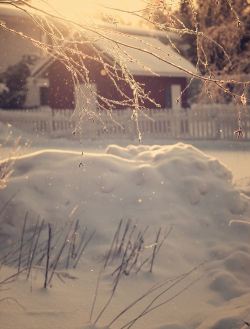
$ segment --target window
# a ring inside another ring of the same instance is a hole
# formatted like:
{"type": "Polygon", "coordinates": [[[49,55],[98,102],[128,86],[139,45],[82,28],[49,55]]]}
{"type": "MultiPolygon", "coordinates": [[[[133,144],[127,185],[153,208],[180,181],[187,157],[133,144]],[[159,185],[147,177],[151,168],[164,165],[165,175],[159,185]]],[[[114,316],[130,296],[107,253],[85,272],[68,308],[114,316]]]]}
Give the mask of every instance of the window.
{"type": "Polygon", "coordinates": [[[168,86],[167,87],[165,91],[165,104],[166,108],[172,108],[172,96],[171,91],[171,87],[170,85],[168,86]]]}
{"type": "Polygon", "coordinates": [[[40,105],[45,106],[49,105],[49,89],[50,88],[46,87],[42,86],[44,87],[40,87],[40,105]]]}

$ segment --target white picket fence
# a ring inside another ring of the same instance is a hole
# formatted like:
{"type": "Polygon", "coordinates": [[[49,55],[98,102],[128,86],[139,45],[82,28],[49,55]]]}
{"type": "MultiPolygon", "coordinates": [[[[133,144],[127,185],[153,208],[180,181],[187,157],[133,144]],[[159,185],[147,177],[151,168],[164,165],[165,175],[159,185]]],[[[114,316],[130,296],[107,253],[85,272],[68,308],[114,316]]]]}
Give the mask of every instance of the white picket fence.
{"type": "Polygon", "coordinates": [[[138,124],[131,118],[132,114],[132,110],[124,110],[114,111],[108,114],[103,112],[99,113],[81,113],[78,115],[71,110],[61,110],[53,111],[48,108],[42,108],[31,110],[0,110],[0,121],[10,124],[28,133],[44,135],[52,137],[68,137],[73,136],[78,133],[83,137],[92,139],[105,138],[122,138],[131,139],[138,138],[140,131],[143,137],[182,139],[198,139],[203,140],[214,139],[220,139],[231,140],[236,139],[235,131],[239,128],[239,114],[240,110],[241,126],[244,134],[242,140],[250,140],[250,107],[240,108],[235,108],[235,106],[209,105],[196,105],[190,109],[177,111],[171,110],[148,110],[143,113],[139,113],[138,124]]]}

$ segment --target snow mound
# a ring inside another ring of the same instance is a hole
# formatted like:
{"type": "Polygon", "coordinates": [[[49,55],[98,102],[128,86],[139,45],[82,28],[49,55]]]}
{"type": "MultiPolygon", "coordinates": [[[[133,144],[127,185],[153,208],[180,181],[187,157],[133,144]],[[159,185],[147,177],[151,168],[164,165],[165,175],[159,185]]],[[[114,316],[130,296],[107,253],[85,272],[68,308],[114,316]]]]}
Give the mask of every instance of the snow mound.
{"type": "Polygon", "coordinates": [[[216,273],[216,274],[212,280],[210,287],[211,289],[219,294],[220,294],[223,299],[228,300],[239,296],[243,294],[245,289],[241,289],[240,284],[240,283],[233,275],[228,273],[229,272],[219,272],[221,273],[216,273]]]}
{"type": "Polygon", "coordinates": [[[244,177],[244,178],[237,181],[236,184],[237,188],[243,193],[250,197],[250,177],[244,177]]]}
{"type": "Polygon", "coordinates": [[[246,211],[248,203],[247,198],[242,196],[232,185],[232,173],[217,160],[207,156],[192,146],[180,143],[173,146],[129,146],[125,148],[114,145],[109,146],[104,153],[81,153],[70,151],[46,150],[18,157],[15,166],[15,171],[8,187],[1,196],[1,203],[4,204],[12,194],[17,193],[13,201],[14,206],[7,208],[1,222],[19,227],[21,223],[20,217],[28,210],[34,217],[38,215],[48,221],[67,219],[73,208],[77,206],[76,216],[98,229],[99,225],[107,227],[123,218],[130,218],[145,225],[152,224],[152,214],[155,223],[166,224],[179,222],[188,229],[194,225],[215,225],[219,227],[226,226],[234,214],[241,215],[246,211]]]}
{"type": "MultiPolygon", "coordinates": [[[[171,146],[147,145],[120,147],[112,144],[102,153],[89,153],[73,151],[43,150],[17,157],[13,174],[7,187],[0,195],[1,222],[0,227],[1,248],[7,242],[15,241],[20,234],[25,213],[29,211],[29,218],[35,222],[39,216],[49,222],[63,224],[72,219],[78,219],[81,225],[86,225],[90,231],[96,230],[96,238],[92,241],[91,254],[84,257],[84,264],[94,268],[109,246],[119,221],[131,219],[138,227],[145,229],[148,225],[155,233],[159,227],[173,229],[157,258],[157,264],[151,277],[144,275],[124,281],[123,298],[128,298],[133,295],[138,296],[140,287],[158,280],[183,273],[201,262],[206,261],[199,287],[188,294],[187,292],[176,302],[168,306],[168,313],[161,310],[147,323],[147,328],[189,328],[209,329],[238,328],[236,325],[247,308],[236,307],[237,312],[231,314],[222,308],[210,321],[209,314],[214,312],[218,305],[222,307],[226,302],[241,306],[241,299],[246,301],[245,305],[249,305],[250,298],[249,289],[250,284],[249,229],[250,225],[240,223],[249,216],[249,198],[232,185],[232,173],[220,162],[189,145],[179,143],[171,146]],[[184,323],[188,313],[193,314],[201,306],[201,315],[193,316],[193,323],[184,323]]],[[[79,299],[83,299],[81,290],[79,299]]]]}
{"type": "Polygon", "coordinates": [[[228,257],[225,261],[225,265],[230,271],[235,272],[242,272],[249,273],[250,271],[250,254],[242,251],[238,251],[228,257]]]}
{"type": "Polygon", "coordinates": [[[230,318],[224,318],[215,323],[211,329],[233,329],[242,327],[243,321],[237,318],[233,317],[228,317],[230,318]]]}

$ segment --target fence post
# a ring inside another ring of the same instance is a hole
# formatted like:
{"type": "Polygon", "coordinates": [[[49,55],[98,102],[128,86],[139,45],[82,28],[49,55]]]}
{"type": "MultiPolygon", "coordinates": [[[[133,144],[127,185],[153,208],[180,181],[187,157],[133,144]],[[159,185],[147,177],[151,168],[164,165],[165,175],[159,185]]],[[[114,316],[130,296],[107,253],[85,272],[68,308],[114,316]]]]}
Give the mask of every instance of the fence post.
{"type": "Polygon", "coordinates": [[[215,130],[216,128],[215,135],[215,139],[217,140],[221,139],[221,122],[220,117],[218,113],[218,109],[216,109],[215,114],[215,130]]]}

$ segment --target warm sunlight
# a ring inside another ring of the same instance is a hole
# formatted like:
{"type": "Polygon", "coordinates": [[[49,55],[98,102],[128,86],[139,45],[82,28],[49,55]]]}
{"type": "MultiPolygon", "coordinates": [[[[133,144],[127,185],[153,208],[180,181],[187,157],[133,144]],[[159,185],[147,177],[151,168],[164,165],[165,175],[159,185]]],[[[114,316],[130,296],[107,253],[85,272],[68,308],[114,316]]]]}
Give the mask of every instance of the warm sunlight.
{"type": "MultiPolygon", "coordinates": [[[[78,21],[87,21],[100,18],[102,16],[106,16],[114,18],[118,18],[127,24],[136,24],[139,18],[132,15],[127,12],[135,12],[140,14],[142,10],[144,10],[150,1],[146,0],[128,0],[124,1],[114,0],[93,0],[89,1],[79,0],[66,1],[56,0],[43,1],[39,0],[33,0],[33,3],[41,7],[52,10],[78,21]]],[[[171,7],[175,7],[179,0],[170,0],[166,1],[167,5],[171,7]]]]}
{"type": "Polygon", "coordinates": [[[111,8],[128,11],[136,11],[144,9],[146,5],[146,1],[142,0],[128,0],[124,1],[114,0],[97,0],[85,1],[81,0],[63,1],[60,0],[42,1],[37,0],[33,2],[48,9],[48,5],[52,10],[57,11],[64,15],[73,19],[82,20],[88,20],[93,18],[93,17],[97,18],[103,15],[110,15],[114,17],[118,16],[121,17],[127,16],[123,13],[108,8],[111,8]]]}
{"type": "Polygon", "coordinates": [[[0,329],[250,329],[250,60],[250,0],[0,0],[0,329]]]}

